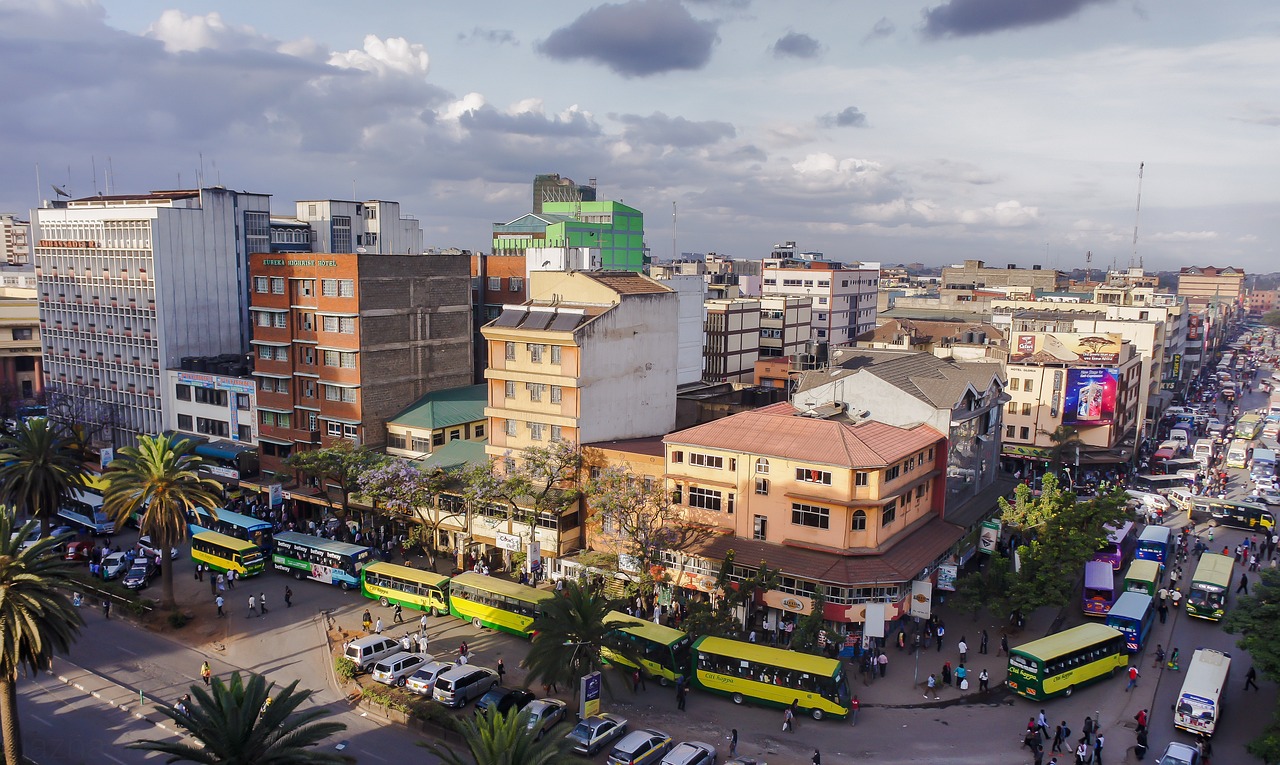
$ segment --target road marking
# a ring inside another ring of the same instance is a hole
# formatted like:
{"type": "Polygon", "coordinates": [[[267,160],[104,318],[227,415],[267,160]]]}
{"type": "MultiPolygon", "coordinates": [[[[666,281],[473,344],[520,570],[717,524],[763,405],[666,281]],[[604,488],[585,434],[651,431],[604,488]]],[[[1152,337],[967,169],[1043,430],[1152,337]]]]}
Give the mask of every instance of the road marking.
{"type": "Polygon", "coordinates": [[[121,760],[104,752],[100,752],[101,756],[105,757],[121,765],[129,765],[121,760]]]}
{"type": "Polygon", "coordinates": [[[44,724],[49,727],[54,727],[54,724],[45,720],[40,717],[33,716],[31,719],[33,719],[44,724]]]}
{"type": "Polygon", "coordinates": [[[134,656],[139,656],[140,653],[131,650],[119,645],[117,645],[114,647],[118,650],[134,656]]]}
{"type": "Polygon", "coordinates": [[[384,762],[388,762],[388,760],[368,751],[367,751],[362,754],[362,756],[372,758],[384,762]]]}

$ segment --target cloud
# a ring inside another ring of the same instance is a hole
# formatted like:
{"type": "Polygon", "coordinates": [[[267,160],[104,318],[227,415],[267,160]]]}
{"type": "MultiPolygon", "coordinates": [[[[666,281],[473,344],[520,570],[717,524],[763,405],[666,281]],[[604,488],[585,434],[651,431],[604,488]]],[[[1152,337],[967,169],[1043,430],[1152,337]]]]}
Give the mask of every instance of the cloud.
{"type": "Polygon", "coordinates": [[[837,113],[823,115],[819,120],[825,125],[829,127],[867,127],[867,122],[866,115],[854,106],[850,106],[837,113]]]}
{"type": "Polygon", "coordinates": [[[519,42],[512,30],[500,29],[489,29],[476,26],[468,33],[458,33],[457,40],[465,42],[481,42],[499,45],[506,44],[518,46],[519,42]]]}
{"type": "Polygon", "coordinates": [[[718,41],[717,22],[696,20],[678,0],[631,0],[625,3],[601,5],[587,11],[568,25],[553,31],[547,39],[538,43],[537,50],[550,58],[561,61],[588,60],[602,64],[624,77],[644,77],[672,71],[701,69],[709,62],[712,50],[718,41]]]}
{"type": "Polygon", "coordinates": [[[171,53],[182,52],[192,52],[209,49],[222,50],[241,50],[246,49],[269,50],[275,47],[270,39],[257,33],[248,25],[227,25],[217,11],[205,15],[188,16],[179,10],[169,9],[163,11],[159,19],[148,27],[144,34],[162,42],[166,51],[171,53]]]}
{"type": "Polygon", "coordinates": [[[549,116],[545,113],[541,99],[527,99],[514,105],[506,111],[500,111],[490,105],[479,103],[459,112],[457,116],[459,124],[468,130],[474,132],[543,137],[581,137],[598,135],[602,130],[589,113],[583,112],[575,105],[558,114],[549,116]]]}
{"type": "Polygon", "coordinates": [[[939,6],[924,10],[924,35],[935,38],[971,36],[1042,25],[1068,18],[1082,11],[1086,6],[1110,2],[1112,0],[949,0],[939,6]]]}
{"type": "Polygon", "coordinates": [[[1157,242],[1200,242],[1216,240],[1221,236],[1218,231],[1182,231],[1158,232],[1142,239],[1157,242]]]}
{"type": "Polygon", "coordinates": [[[881,17],[873,26],[872,28],[864,38],[863,42],[890,36],[896,31],[896,25],[887,17],[881,17]]]}
{"type": "Polygon", "coordinates": [[[788,57],[804,59],[811,59],[817,57],[821,51],[821,45],[817,39],[807,34],[794,32],[788,32],[778,39],[771,48],[775,57],[781,58],[788,57]]]}
{"type": "Polygon", "coordinates": [[[422,45],[408,42],[405,38],[393,37],[384,40],[372,34],[364,36],[363,49],[334,52],[329,59],[329,65],[350,69],[356,69],[378,75],[385,75],[390,72],[425,77],[429,68],[429,56],[422,45]]]}
{"type": "Polygon", "coordinates": [[[625,114],[615,117],[625,125],[624,135],[627,140],[636,143],[683,148],[709,145],[736,136],[736,130],[732,124],[719,121],[692,121],[680,116],[672,118],[661,112],[655,112],[648,116],[625,114]]]}

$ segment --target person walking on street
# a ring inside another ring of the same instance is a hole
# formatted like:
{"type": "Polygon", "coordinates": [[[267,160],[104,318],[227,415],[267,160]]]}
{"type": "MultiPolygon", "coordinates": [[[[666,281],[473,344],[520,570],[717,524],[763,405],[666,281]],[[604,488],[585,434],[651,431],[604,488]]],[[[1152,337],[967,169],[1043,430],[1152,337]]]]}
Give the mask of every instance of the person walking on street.
{"type": "Polygon", "coordinates": [[[1153,668],[1158,668],[1165,658],[1165,652],[1161,644],[1157,644],[1155,651],[1155,659],[1153,664],[1153,668]]]}
{"type": "Polygon", "coordinates": [[[396,603],[394,607],[393,613],[393,617],[394,623],[399,623],[403,622],[402,607],[400,603],[396,603]]]}
{"type": "Polygon", "coordinates": [[[943,648],[945,629],[944,625],[940,622],[939,623],[936,632],[936,643],[937,651],[941,652],[943,648]]]}
{"type": "Polygon", "coordinates": [[[811,759],[812,765],[821,765],[821,758],[820,751],[815,748],[814,753],[811,759]]]}
{"type": "Polygon", "coordinates": [[[1137,686],[1137,682],[1139,677],[1139,673],[1136,666],[1130,666],[1128,670],[1128,683],[1125,690],[1127,692],[1137,686]]]}
{"type": "Polygon", "coordinates": [[[1251,666],[1246,674],[1246,682],[1244,688],[1247,691],[1251,686],[1256,692],[1260,689],[1256,683],[1256,677],[1257,675],[1255,667],[1251,666]]]}
{"type": "Polygon", "coordinates": [[[1102,757],[1105,741],[1105,735],[1100,731],[1095,738],[1093,753],[1093,759],[1094,765],[1102,765],[1102,757]]]}
{"type": "Polygon", "coordinates": [[[783,723],[782,728],[784,732],[789,732],[794,733],[794,721],[793,714],[790,707],[784,708],[783,717],[783,723]]]}
{"type": "Polygon", "coordinates": [[[1179,648],[1175,647],[1169,657],[1169,661],[1167,663],[1167,668],[1173,671],[1179,671],[1179,660],[1180,652],[1179,648]]]}
{"type": "Polygon", "coordinates": [[[226,576],[227,584],[229,589],[235,589],[235,582],[237,578],[236,570],[232,569],[227,572],[226,576]]]}
{"type": "Polygon", "coordinates": [[[1049,729],[1045,710],[1041,709],[1036,721],[1036,726],[1043,738],[1048,739],[1049,737],[1049,729]]]}
{"type": "Polygon", "coordinates": [[[505,665],[501,656],[497,658],[496,668],[499,678],[499,684],[501,685],[504,680],[506,672],[505,665]]]}
{"type": "Polygon", "coordinates": [[[1091,741],[1091,737],[1095,730],[1094,722],[1092,717],[1086,716],[1082,732],[1082,742],[1088,745],[1091,741]]]}
{"type": "Polygon", "coordinates": [[[736,757],[736,752],[738,741],[738,732],[736,728],[731,729],[731,733],[728,737],[729,741],[729,757],[736,757]]]}
{"type": "Polygon", "coordinates": [[[979,691],[984,692],[988,691],[989,675],[984,667],[980,672],[978,677],[979,685],[979,691]]]}
{"type": "Polygon", "coordinates": [[[1089,750],[1085,738],[1082,738],[1077,746],[1075,754],[1076,760],[1076,765],[1085,765],[1089,760],[1089,750]]]}
{"type": "Polygon", "coordinates": [[[362,615],[362,625],[364,633],[370,633],[372,626],[372,616],[367,608],[362,615]]]}
{"type": "Polygon", "coordinates": [[[1135,720],[1137,724],[1137,730],[1142,731],[1146,729],[1149,719],[1148,711],[1145,709],[1141,709],[1135,716],[1135,720]]]}
{"type": "Polygon", "coordinates": [[[224,598],[220,595],[215,597],[215,602],[217,610],[217,618],[222,618],[225,616],[224,609],[224,598]]]}
{"type": "Polygon", "coordinates": [[[678,710],[685,711],[686,705],[686,698],[687,692],[685,683],[682,681],[677,683],[676,688],[676,697],[678,710]]]}
{"type": "Polygon", "coordinates": [[[217,578],[211,570],[210,582],[211,594],[217,595],[218,590],[217,587],[217,578]]]}
{"type": "Polygon", "coordinates": [[[381,617],[378,617],[375,622],[374,633],[380,635],[383,629],[383,623],[381,617]]]}
{"type": "Polygon", "coordinates": [[[926,684],[926,691],[923,697],[927,699],[932,695],[934,699],[939,698],[937,690],[937,681],[934,674],[930,674],[927,679],[926,684]]]}
{"type": "Polygon", "coordinates": [[[284,598],[287,607],[292,607],[292,597],[293,593],[290,587],[286,586],[284,593],[284,598]]]}
{"type": "Polygon", "coordinates": [[[202,563],[197,563],[194,570],[194,579],[198,581],[202,581],[202,563]]]}
{"type": "Polygon", "coordinates": [[[1246,574],[1242,572],[1240,581],[1235,591],[1237,595],[1242,592],[1247,595],[1248,593],[1248,580],[1246,574]]]}
{"type": "Polygon", "coordinates": [[[260,615],[265,615],[268,611],[265,601],[265,593],[260,593],[259,599],[260,615]]]}
{"type": "Polygon", "coordinates": [[[1146,730],[1139,730],[1136,737],[1135,752],[1136,759],[1140,761],[1144,759],[1148,748],[1148,735],[1146,730]]]}
{"type": "Polygon", "coordinates": [[[888,661],[887,654],[881,652],[876,660],[879,670],[879,677],[883,679],[886,675],[888,661]]]}
{"type": "Polygon", "coordinates": [[[855,694],[850,704],[850,713],[851,725],[856,726],[858,713],[860,706],[859,696],[855,694]]]}
{"type": "Polygon", "coordinates": [[[103,600],[102,603],[103,615],[104,613],[104,619],[110,620],[111,603],[110,600],[103,600]]]}
{"type": "Polygon", "coordinates": [[[960,657],[960,663],[963,664],[967,662],[967,657],[968,645],[963,635],[958,644],[958,649],[960,657]]]}
{"type": "Polygon", "coordinates": [[[210,686],[212,673],[210,663],[206,660],[201,664],[200,673],[201,677],[206,687],[210,686]]]}
{"type": "Polygon", "coordinates": [[[1055,734],[1051,746],[1051,752],[1056,753],[1061,753],[1063,744],[1068,738],[1071,733],[1064,720],[1055,728],[1055,734]]]}
{"type": "Polygon", "coordinates": [[[1002,634],[1000,641],[1000,648],[996,656],[1008,655],[1009,651],[1009,645],[1007,635],[1002,634]]]}
{"type": "Polygon", "coordinates": [[[248,612],[245,617],[247,618],[251,615],[257,615],[257,601],[255,596],[251,594],[248,599],[248,612]]]}
{"type": "Polygon", "coordinates": [[[420,631],[425,635],[427,631],[428,621],[428,614],[424,612],[420,619],[420,631]]]}
{"type": "Polygon", "coordinates": [[[988,635],[987,630],[983,629],[980,636],[979,649],[978,653],[984,655],[988,653],[988,635]]]}

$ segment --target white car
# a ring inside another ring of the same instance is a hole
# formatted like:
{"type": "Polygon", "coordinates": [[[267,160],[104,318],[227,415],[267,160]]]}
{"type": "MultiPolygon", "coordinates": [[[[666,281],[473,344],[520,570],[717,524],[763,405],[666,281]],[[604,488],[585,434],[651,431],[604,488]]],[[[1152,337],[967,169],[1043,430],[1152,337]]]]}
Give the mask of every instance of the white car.
{"type": "Polygon", "coordinates": [[[1251,494],[1249,498],[1251,502],[1257,502],[1265,504],[1269,506],[1276,505],[1280,505],[1280,491],[1275,488],[1269,489],[1257,489],[1251,494]]]}
{"type": "Polygon", "coordinates": [[[1276,478],[1273,476],[1267,476],[1262,475],[1253,477],[1256,492],[1261,492],[1265,490],[1274,490],[1277,488],[1276,483],[1276,478]]]}

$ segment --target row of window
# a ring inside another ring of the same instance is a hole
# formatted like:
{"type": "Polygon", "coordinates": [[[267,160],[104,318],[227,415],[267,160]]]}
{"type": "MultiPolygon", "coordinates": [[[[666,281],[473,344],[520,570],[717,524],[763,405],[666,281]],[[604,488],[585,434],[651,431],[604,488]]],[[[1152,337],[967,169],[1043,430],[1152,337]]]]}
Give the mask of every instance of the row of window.
{"type": "MultiPolygon", "coordinates": [[[[355,317],[326,316],[321,315],[323,331],[329,333],[355,334],[355,317]]],[[[288,314],[281,312],[255,311],[255,326],[267,328],[287,329],[288,325],[288,314]]],[[[304,329],[310,331],[313,327],[310,315],[305,315],[304,320],[304,329]]]]}
{"type": "MultiPolygon", "coordinates": [[[[526,343],[526,352],[531,363],[543,363],[544,358],[549,355],[551,364],[561,365],[562,347],[544,344],[526,343]]],[[[517,342],[505,342],[505,360],[514,361],[517,357],[517,342]]]]}
{"type": "MultiPolygon", "coordinates": [[[[355,289],[353,279],[321,279],[321,294],[326,297],[354,297],[355,289]]],[[[284,277],[278,277],[256,276],[254,280],[254,291],[259,294],[269,294],[282,295],[286,294],[286,284],[288,280],[284,277]]],[[[298,295],[302,297],[313,297],[314,280],[310,279],[298,280],[298,295]]]]}
{"type": "MultiPolygon", "coordinates": [[[[417,435],[407,436],[403,433],[388,432],[388,444],[391,448],[406,449],[418,452],[430,452],[433,447],[443,446],[446,442],[446,433],[443,429],[432,433],[430,437],[417,435]]],[[[449,441],[460,440],[463,436],[463,432],[460,428],[448,431],[447,437],[449,441]]],[[[482,423],[475,423],[474,428],[474,438],[480,438],[484,437],[486,426],[482,423]]]]}
{"type": "MultiPolygon", "coordinates": [[[[329,367],[354,369],[357,365],[357,351],[324,350],[320,352],[323,366],[329,367]]],[[[289,348],[280,346],[257,345],[257,357],[264,360],[285,362],[289,361],[289,348]]],[[[316,365],[316,350],[310,346],[302,346],[299,350],[301,363],[307,365],[316,365]]]]}
{"type": "MultiPolygon", "coordinates": [[[[179,430],[198,433],[215,437],[226,438],[230,436],[229,422],[201,417],[194,417],[180,413],[177,417],[177,426],[179,430]]],[[[252,441],[252,427],[248,425],[238,425],[237,430],[237,436],[240,441],[252,441]]]]}
{"type": "MultiPolygon", "coordinates": [[[[525,383],[525,388],[529,395],[529,400],[535,402],[541,402],[549,390],[550,402],[554,404],[561,403],[563,394],[562,386],[539,383],[525,383]]],[[[505,381],[505,399],[515,399],[517,390],[515,381],[505,381]]]]}
{"type": "MultiPolygon", "coordinates": [[[[537,441],[547,440],[548,436],[551,441],[563,441],[562,427],[558,425],[547,425],[535,422],[525,422],[528,437],[532,440],[537,441]]],[[[509,437],[516,437],[518,433],[519,421],[508,419],[503,421],[503,433],[509,437]]]]}
{"type": "MultiPolygon", "coordinates": [[[[508,280],[509,286],[509,290],[513,292],[521,292],[524,288],[524,277],[510,277],[508,280]]],[[[502,290],[502,277],[487,277],[487,287],[489,291],[498,291],[502,290]]]]}

